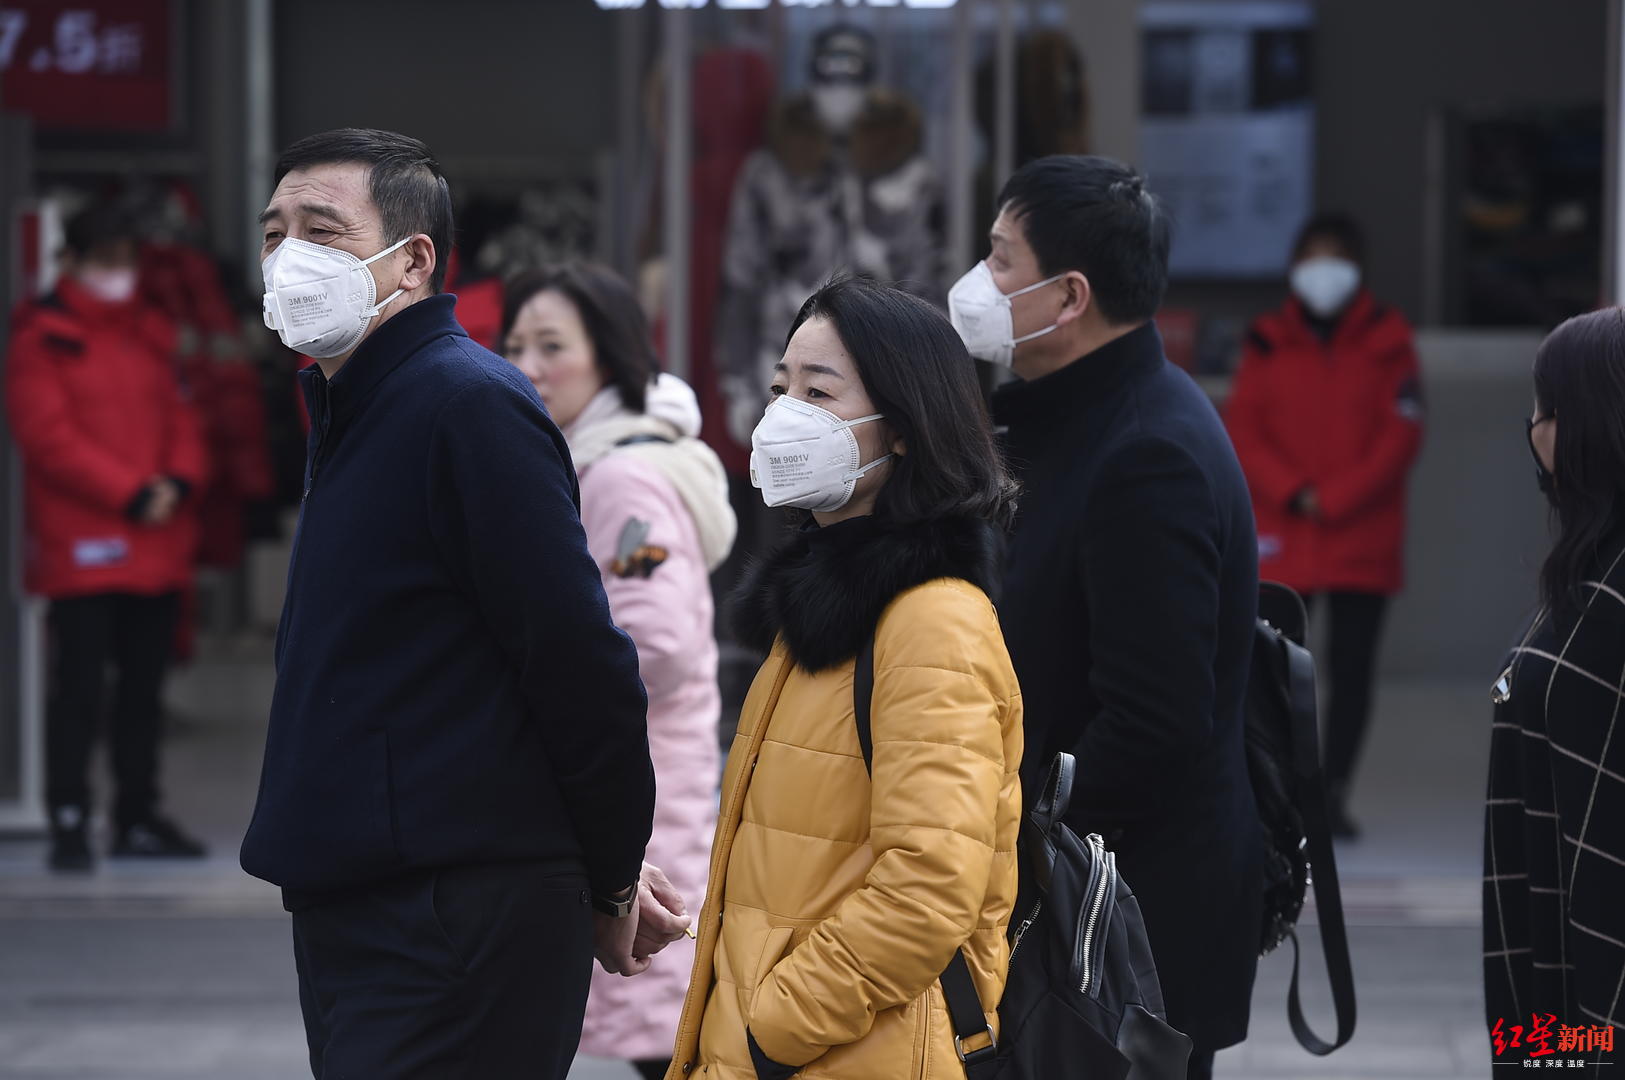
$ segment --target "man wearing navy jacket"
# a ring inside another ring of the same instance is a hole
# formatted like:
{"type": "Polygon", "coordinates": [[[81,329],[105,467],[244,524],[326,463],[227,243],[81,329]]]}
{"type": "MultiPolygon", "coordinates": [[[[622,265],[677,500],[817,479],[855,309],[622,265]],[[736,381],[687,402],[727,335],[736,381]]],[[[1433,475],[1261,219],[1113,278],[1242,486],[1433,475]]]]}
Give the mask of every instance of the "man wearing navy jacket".
{"type": "Polygon", "coordinates": [[[577,1042],[594,950],[609,969],[632,975],[649,962],[634,955],[640,872],[655,794],[636,651],[614,625],[578,520],[576,484],[565,442],[526,380],[508,363],[471,341],[454,319],[455,296],[440,295],[451,235],[451,199],[438,165],[423,143],[390,132],[348,129],[305,138],[283,154],[264,224],[265,319],[289,347],[320,359],[301,376],[312,419],[303,503],[276,646],[277,678],[258,802],[241,851],[245,870],[282,887],[293,921],[296,968],[315,1077],[565,1076],[577,1042]]]}
{"type": "Polygon", "coordinates": [[[1025,491],[1008,555],[1000,618],[1026,706],[1024,790],[1034,793],[1058,750],[1078,758],[1071,822],[1079,833],[1102,833],[1141,905],[1171,1023],[1192,1038],[1191,1080],[1210,1076],[1215,1051],[1245,1038],[1260,937],[1263,840],[1245,762],[1242,711],[1257,601],[1256,540],[1248,489],[1219,417],[1201,389],[1166,360],[1153,317],[1165,290],[1169,244],[1167,216],[1133,169],[1101,157],[1055,156],[1031,162],[1012,177],[1001,194],[988,258],[949,293],[951,316],[974,355],[1011,365],[1019,379],[997,393],[993,412],[1025,491]]]}

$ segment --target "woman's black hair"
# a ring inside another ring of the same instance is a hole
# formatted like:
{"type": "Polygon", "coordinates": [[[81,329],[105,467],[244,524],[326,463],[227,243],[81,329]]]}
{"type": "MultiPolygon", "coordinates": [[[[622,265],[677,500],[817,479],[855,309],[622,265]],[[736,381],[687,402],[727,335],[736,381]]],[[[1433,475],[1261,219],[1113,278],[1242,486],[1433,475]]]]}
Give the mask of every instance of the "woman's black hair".
{"type": "Polygon", "coordinates": [[[1535,405],[1540,416],[1557,418],[1554,460],[1553,517],[1558,537],[1541,571],[1541,598],[1550,608],[1574,610],[1582,604],[1581,583],[1601,570],[1595,565],[1602,542],[1625,520],[1625,309],[1614,307],[1571,318],[1556,328],[1539,347],[1534,366],[1535,405]]]}
{"type": "Polygon", "coordinates": [[[1366,242],[1363,229],[1353,217],[1340,212],[1323,212],[1312,217],[1303,224],[1298,233],[1293,246],[1293,261],[1300,259],[1312,241],[1320,239],[1330,239],[1340,246],[1351,261],[1363,268],[1366,262],[1366,242]]]}
{"type": "Polygon", "coordinates": [[[1016,486],[996,446],[974,364],[957,332],[940,312],[921,298],[863,277],[842,277],[827,283],[806,301],[792,324],[789,337],[811,318],[828,319],[854,361],[866,390],[892,431],[905,442],[906,452],[893,460],[891,474],[877,498],[876,516],[887,523],[905,524],[951,517],[981,519],[1007,529],[1014,515],[1016,486]]]}
{"type": "Polygon", "coordinates": [[[596,362],[607,383],[616,386],[624,406],[635,413],[645,412],[648,386],[657,378],[660,367],[646,318],[632,288],[615,272],[600,265],[574,261],[520,274],[506,286],[499,344],[505,352],[507,339],[523,306],[537,294],[554,290],[574,304],[593,345],[596,362]]]}
{"type": "Polygon", "coordinates": [[[140,237],[139,230],[133,218],[121,209],[108,204],[95,204],[79,211],[69,218],[64,229],[64,248],[76,257],[83,258],[108,249],[120,243],[138,244],[140,237]]]}

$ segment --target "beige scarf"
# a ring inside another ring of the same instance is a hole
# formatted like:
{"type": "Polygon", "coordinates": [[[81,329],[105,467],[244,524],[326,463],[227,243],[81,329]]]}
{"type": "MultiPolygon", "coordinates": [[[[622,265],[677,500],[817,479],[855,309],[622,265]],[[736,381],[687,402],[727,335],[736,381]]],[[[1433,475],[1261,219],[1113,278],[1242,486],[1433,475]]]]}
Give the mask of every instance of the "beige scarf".
{"type": "Polygon", "coordinates": [[[616,387],[606,385],[564,432],[577,471],[583,472],[611,453],[633,454],[659,469],[681,497],[695,524],[707,570],[713,570],[725,560],[736,537],[737,523],[728,498],[727,474],[715,453],[698,438],[701,416],[696,395],[686,383],[671,374],[662,374],[648,387],[645,410],[641,415],[626,408],[616,387]],[[638,437],[651,437],[667,441],[620,444],[638,437]]]}

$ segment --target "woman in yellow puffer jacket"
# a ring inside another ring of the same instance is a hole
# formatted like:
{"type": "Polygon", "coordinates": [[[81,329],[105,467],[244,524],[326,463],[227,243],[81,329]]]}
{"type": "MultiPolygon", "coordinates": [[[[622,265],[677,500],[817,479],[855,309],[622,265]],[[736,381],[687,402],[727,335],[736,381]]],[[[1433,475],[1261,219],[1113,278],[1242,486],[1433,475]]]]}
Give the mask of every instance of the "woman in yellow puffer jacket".
{"type": "Polygon", "coordinates": [[[989,594],[998,577],[999,538],[1013,511],[1013,487],[996,450],[969,356],[947,320],[922,300],[863,280],[842,280],[821,289],[800,312],[776,375],[771,402],[753,436],[752,475],[767,504],[810,511],[782,547],[748,573],[736,599],[741,633],[770,652],[750,691],[728,762],[694,969],[668,1080],[904,1080],[963,1076],[938,977],[956,951],[963,949],[992,1030],[1009,960],[1006,932],[1017,888],[1016,844],[1020,812],[1021,700],[989,594]],[[854,656],[873,634],[872,781],[860,751],[853,706],[854,656]]]}

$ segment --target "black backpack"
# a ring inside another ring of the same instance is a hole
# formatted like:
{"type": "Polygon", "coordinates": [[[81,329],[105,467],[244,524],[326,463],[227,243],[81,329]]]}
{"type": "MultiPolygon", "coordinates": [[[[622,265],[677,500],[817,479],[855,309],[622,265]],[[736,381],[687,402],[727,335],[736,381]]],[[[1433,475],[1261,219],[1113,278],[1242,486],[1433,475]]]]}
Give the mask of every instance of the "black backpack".
{"type": "MultiPolygon", "coordinates": [[[[1002,1040],[994,1043],[964,953],[957,952],[939,978],[968,1080],[1051,1080],[1068,1076],[1105,1080],[1185,1080],[1191,1042],[1168,1024],[1155,965],[1137,901],[1098,833],[1081,841],[1063,821],[1070,802],[1075,763],[1070,754],[1058,754],[1043,792],[1025,816],[1020,839],[1022,919],[1013,925],[1009,973],[999,1011],[1002,1040]]],[[[874,675],[872,639],[858,654],[854,677],[854,701],[858,733],[866,767],[872,767],[873,744],[870,717],[874,675]]]]}
{"type": "Polygon", "coordinates": [[[1320,758],[1314,662],[1306,647],[1307,615],[1302,599],[1287,586],[1265,582],[1260,589],[1259,613],[1245,707],[1246,757],[1258,812],[1266,840],[1261,956],[1290,939],[1294,954],[1288,1002],[1289,1023],[1300,1044],[1312,1054],[1325,1056],[1347,1043],[1354,1033],[1356,1010],[1354,984],[1330,830],[1329,813],[1320,758]],[[1312,882],[1337,1021],[1336,1041],[1328,1042],[1316,1036],[1304,1017],[1299,994],[1299,948],[1296,925],[1312,882]]]}

